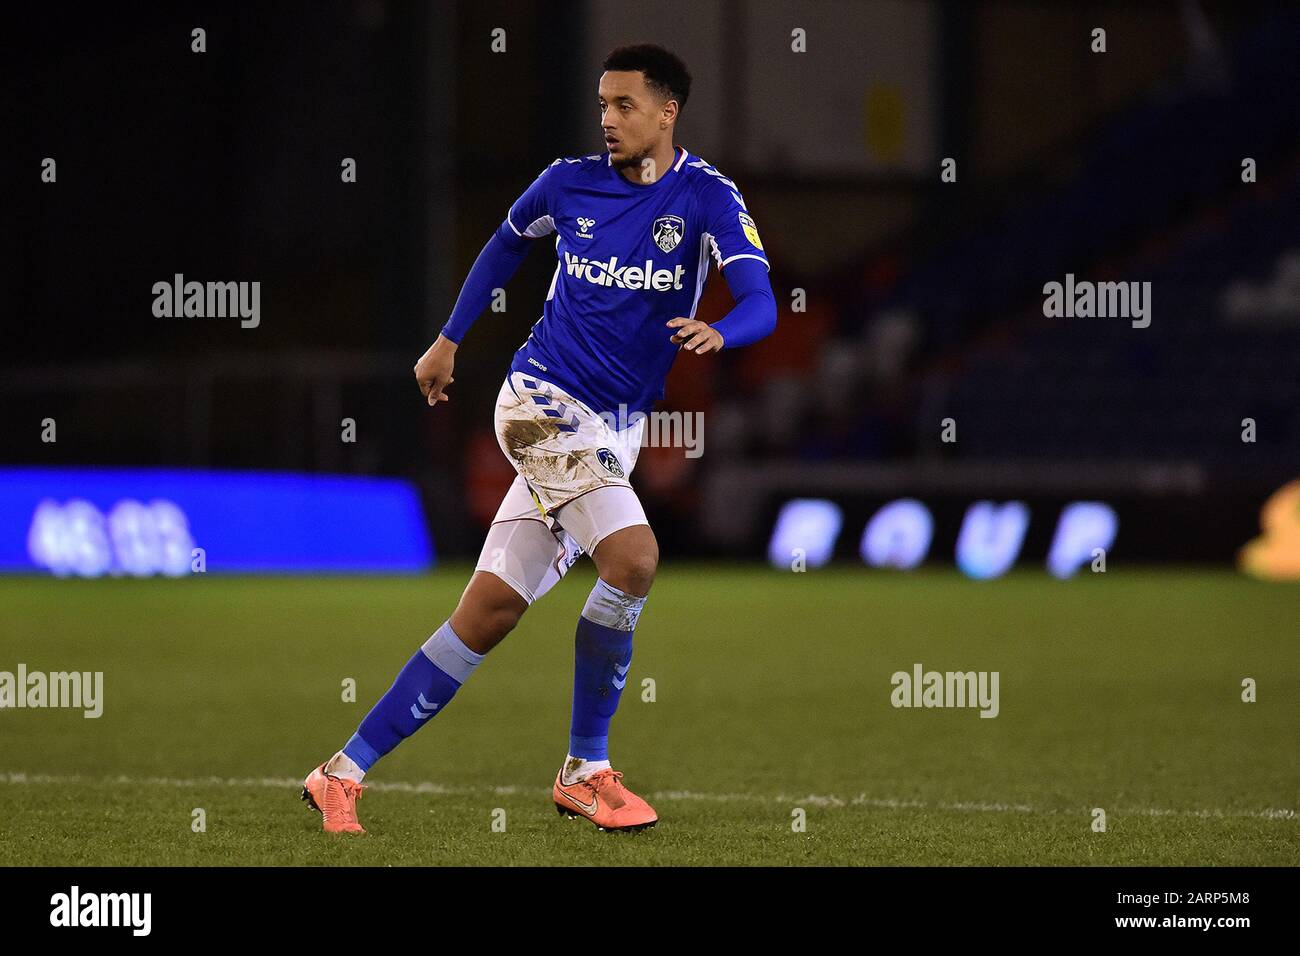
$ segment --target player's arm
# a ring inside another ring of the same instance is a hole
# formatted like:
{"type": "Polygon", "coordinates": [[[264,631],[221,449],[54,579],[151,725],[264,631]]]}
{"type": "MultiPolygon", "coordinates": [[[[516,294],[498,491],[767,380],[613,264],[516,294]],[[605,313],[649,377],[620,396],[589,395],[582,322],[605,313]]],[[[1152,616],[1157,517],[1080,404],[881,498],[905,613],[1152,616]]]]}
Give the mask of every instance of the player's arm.
{"type": "Polygon", "coordinates": [[[684,350],[702,354],[728,347],[735,348],[751,344],[769,335],[776,328],[777,316],[776,303],[765,265],[753,259],[740,258],[729,263],[722,271],[736,304],[722,319],[712,325],[688,318],[675,318],[666,324],[675,330],[671,341],[681,343],[684,350]]]}
{"type": "Polygon", "coordinates": [[[468,329],[489,304],[495,289],[504,287],[525,257],[529,248],[529,241],[522,238],[504,239],[499,228],[481,251],[463,284],[452,314],[435,341],[416,363],[414,370],[420,389],[431,405],[448,398],[443,389],[453,381],[454,354],[468,329]]]}
{"type": "Polygon", "coordinates": [[[712,238],[714,256],[735,300],[735,305],[722,319],[712,325],[691,318],[674,318],[666,324],[675,330],[670,340],[697,354],[705,354],[725,348],[736,348],[751,344],[767,336],[775,329],[777,318],[776,304],[768,276],[769,265],[755,223],[749,215],[733,182],[718,176],[702,196],[708,233],[712,238]]]}
{"type": "Polygon", "coordinates": [[[532,240],[554,231],[549,211],[549,191],[548,174],[553,166],[543,171],[529,188],[511,208],[507,216],[481,251],[462,286],[451,315],[435,341],[417,362],[414,371],[417,382],[429,405],[449,399],[444,390],[453,380],[454,356],[460,342],[473,323],[487,308],[496,289],[504,287],[527,255],[532,240]]]}

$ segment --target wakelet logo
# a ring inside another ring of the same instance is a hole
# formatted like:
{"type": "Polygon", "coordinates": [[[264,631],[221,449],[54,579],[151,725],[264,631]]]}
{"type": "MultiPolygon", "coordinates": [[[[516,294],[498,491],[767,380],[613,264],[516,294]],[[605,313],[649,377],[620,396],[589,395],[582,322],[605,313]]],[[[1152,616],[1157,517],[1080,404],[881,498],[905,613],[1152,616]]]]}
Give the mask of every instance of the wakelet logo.
{"type": "Polygon", "coordinates": [[[164,281],[156,282],[151,289],[154,295],[153,314],[157,318],[184,317],[213,318],[240,317],[242,328],[256,328],[260,323],[260,281],[212,282],[184,281],[184,275],[177,273],[171,283],[164,281]]]}
{"type": "Polygon", "coordinates": [[[916,662],[911,673],[900,671],[894,673],[891,678],[894,689],[889,697],[894,708],[912,707],[981,708],[979,717],[992,718],[999,714],[999,672],[923,672],[922,664],[916,662]]]}
{"type": "Polygon", "coordinates": [[[1110,282],[1075,281],[1074,273],[1067,273],[1064,284],[1054,281],[1046,283],[1043,287],[1044,300],[1043,313],[1045,317],[1122,317],[1132,319],[1131,326],[1137,329],[1150,326],[1152,298],[1150,281],[1110,282]]]}
{"type": "Polygon", "coordinates": [[[151,893],[81,893],[78,886],[73,885],[68,893],[56,893],[51,898],[50,925],[54,927],[131,927],[134,936],[148,936],[151,931],[151,893]]]}
{"type": "Polygon", "coordinates": [[[103,710],[103,672],[29,672],[24,663],[18,663],[17,674],[0,670],[0,710],[15,708],[66,708],[83,709],[83,717],[89,719],[101,717],[103,710]]]}
{"type": "Polygon", "coordinates": [[[592,260],[565,252],[565,266],[568,274],[600,286],[655,291],[681,290],[685,267],[678,264],[674,270],[655,269],[653,260],[646,259],[643,266],[620,266],[617,255],[606,261],[592,260]]]}

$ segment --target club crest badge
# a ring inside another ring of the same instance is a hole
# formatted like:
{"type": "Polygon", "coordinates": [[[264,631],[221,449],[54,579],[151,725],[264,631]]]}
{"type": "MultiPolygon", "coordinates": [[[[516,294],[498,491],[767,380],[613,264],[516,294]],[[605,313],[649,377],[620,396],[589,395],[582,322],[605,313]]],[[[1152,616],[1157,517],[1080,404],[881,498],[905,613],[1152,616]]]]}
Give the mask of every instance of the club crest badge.
{"type": "Polygon", "coordinates": [[[684,235],[684,220],[680,217],[668,215],[656,219],[652,227],[652,237],[658,248],[664,252],[670,252],[677,247],[684,235]]]}
{"type": "Polygon", "coordinates": [[[602,447],[597,450],[597,457],[601,464],[612,474],[619,478],[624,478],[625,474],[617,457],[608,447],[602,447]]]}

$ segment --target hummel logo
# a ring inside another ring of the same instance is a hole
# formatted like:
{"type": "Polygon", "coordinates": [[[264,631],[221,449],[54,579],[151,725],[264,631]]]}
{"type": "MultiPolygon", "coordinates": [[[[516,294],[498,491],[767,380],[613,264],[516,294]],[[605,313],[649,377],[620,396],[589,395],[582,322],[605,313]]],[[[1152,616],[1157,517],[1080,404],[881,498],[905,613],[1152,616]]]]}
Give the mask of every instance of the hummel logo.
{"type": "Polygon", "coordinates": [[[594,816],[598,808],[598,800],[593,797],[593,799],[590,805],[585,804],[575,798],[561,786],[558,791],[569,801],[589,816],[594,816]]]}
{"type": "Polygon", "coordinates": [[[432,716],[438,707],[438,703],[431,703],[426,700],[421,692],[418,696],[418,707],[414,704],[411,706],[410,711],[413,717],[418,720],[424,720],[432,716]],[[427,709],[427,713],[422,711],[417,707],[427,709]]]}
{"type": "Polygon", "coordinates": [[[622,690],[626,683],[626,676],[630,667],[630,662],[622,667],[615,665],[614,669],[617,675],[612,681],[613,686],[617,689],[622,690]]]}
{"type": "Polygon", "coordinates": [[[596,220],[579,216],[576,220],[579,227],[578,237],[583,238],[595,238],[590,234],[590,230],[594,225],[596,220]]]}

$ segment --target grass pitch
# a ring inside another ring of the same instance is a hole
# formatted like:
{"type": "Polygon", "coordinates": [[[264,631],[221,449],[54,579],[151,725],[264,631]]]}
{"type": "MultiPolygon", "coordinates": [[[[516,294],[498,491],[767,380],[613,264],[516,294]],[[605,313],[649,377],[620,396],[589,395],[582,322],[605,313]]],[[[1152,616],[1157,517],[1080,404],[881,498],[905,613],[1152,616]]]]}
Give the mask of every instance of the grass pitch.
{"type": "Polygon", "coordinates": [[[365,838],[329,837],[298,797],[300,778],[343,743],[410,654],[450,612],[469,574],[468,565],[444,565],[432,576],[410,579],[0,580],[0,671],[104,671],[104,714],[95,720],[70,710],[0,710],[0,865],[880,864],[1293,865],[1300,861],[1300,645],[1300,590],[1219,572],[1119,570],[1062,583],[1031,569],[985,583],[940,570],[894,575],[849,566],[791,575],[759,567],[671,564],[663,568],[641,620],[632,670],[611,737],[615,767],[660,811],[659,827],[637,835],[605,834],[554,813],[549,786],[566,751],[574,624],[595,574],[583,561],[492,654],[449,708],[375,768],[360,806],[365,838]],[[1000,672],[1000,714],[984,720],[972,709],[895,709],[890,675],[920,662],[926,669],[1000,672]],[[1243,678],[1258,684],[1258,702],[1241,702],[1243,678]],[[1092,832],[1092,808],[1106,810],[1106,832],[1092,832]],[[356,703],[342,700],[346,678],[357,681],[356,703]],[[193,830],[199,807],[207,830],[193,830]]]}

